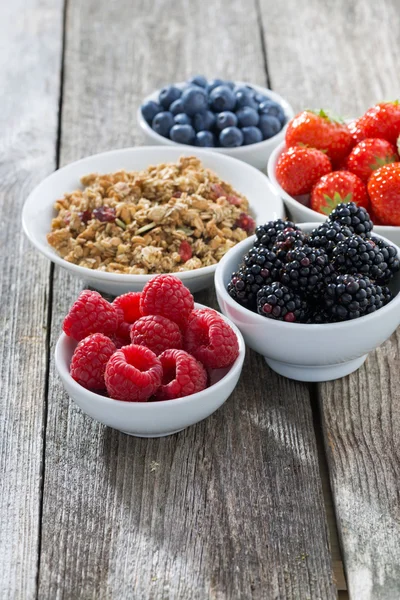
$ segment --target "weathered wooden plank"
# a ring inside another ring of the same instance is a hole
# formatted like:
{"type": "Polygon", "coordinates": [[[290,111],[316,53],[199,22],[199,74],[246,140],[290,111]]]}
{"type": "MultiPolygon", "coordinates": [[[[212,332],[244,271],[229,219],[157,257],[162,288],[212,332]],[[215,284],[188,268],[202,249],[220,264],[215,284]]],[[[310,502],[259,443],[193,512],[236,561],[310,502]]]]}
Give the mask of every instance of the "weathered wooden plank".
{"type": "Polygon", "coordinates": [[[46,334],[47,324],[49,264],[34,251],[21,232],[20,213],[23,202],[32,188],[55,167],[55,159],[62,30],[62,1],[33,0],[28,4],[21,0],[0,3],[0,78],[2,85],[0,120],[0,243],[1,250],[0,281],[0,388],[0,598],[30,599],[36,596],[44,416],[44,393],[46,382],[46,334]]]}
{"type": "MultiPolygon", "coordinates": [[[[350,597],[357,600],[400,598],[399,455],[399,443],[395,433],[399,420],[398,404],[399,372],[398,337],[393,338],[371,355],[363,367],[350,377],[320,386],[320,403],[330,475],[350,597]]],[[[332,107],[338,114],[356,115],[379,100],[398,97],[400,82],[398,64],[400,56],[400,8],[396,0],[389,0],[378,3],[371,1],[324,3],[318,1],[274,3],[270,0],[262,0],[262,10],[272,83],[300,110],[305,107],[332,107]]]]}
{"type": "MultiPolygon", "coordinates": [[[[52,365],[50,375],[39,597],[49,598],[233,598],[335,598],[314,433],[307,386],[282,379],[270,372],[261,358],[249,352],[243,377],[231,400],[210,419],[173,437],[153,440],[134,439],[104,427],[84,416],[66,397],[52,365]]],[[[154,1],[150,12],[147,3],[92,1],[83,4],[76,1],[68,3],[61,152],[62,163],[112,147],[129,145],[139,141],[134,115],[141,98],[155,87],[200,71],[210,76],[226,75],[262,83],[266,82],[255,7],[252,2],[218,0],[212,3],[154,1]]],[[[62,317],[80,289],[80,283],[55,268],[53,305],[52,348],[59,334],[62,317]]]]}

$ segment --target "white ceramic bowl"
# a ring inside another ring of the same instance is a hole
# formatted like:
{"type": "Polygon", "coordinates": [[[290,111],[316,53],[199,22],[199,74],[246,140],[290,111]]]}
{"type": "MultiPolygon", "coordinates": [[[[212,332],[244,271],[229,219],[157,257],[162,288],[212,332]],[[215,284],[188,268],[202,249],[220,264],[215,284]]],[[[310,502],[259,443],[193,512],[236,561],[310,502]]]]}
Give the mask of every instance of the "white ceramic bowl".
{"type": "MultiPolygon", "coordinates": [[[[320,222],[325,216],[313,210],[287,193],[280,185],[277,180],[275,175],[276,165],[280,155],[285,149],[285,144],[283,141],[279,146],[275,148],[270,157],[268,163],[268,175],[271,182],[283,200],[290,214],[290,217],[296,222],[320,222]]],[[[385,237],[396,245],[400,245],[400,227],[375,225],[374,230],[377,234],[385,237]]]]}
{"type": "MultiPolygon", "coordinates": [[[[245,346],[243,338],[237,327],[228,319],[222,315],[225,320],[232,328],[237,335],[239,347],[239,355],[231,367],[223,369],[214,370],[211,375],[211,386],[202,391],[179,399],[165,401],[145,402],[127,402],[114,400],[87,390],[75,381],[69,373],[70,362],[77,343],[71,338],[62,333],[57,343],[55,351],[55,364],[65,388],[69,395],[84,412],[99,422],[133,436],[142,437],[160,437],[173,434],[208,417],[214,412],[226,401],[233,391],[239,379],[245,355],[245,346]]],[[[207,308],[200,304],[195,304],[195,308],[207,308]]]]}
{"type": "MultiPolygon", "coordinates": [[[[232,158],[192,147],[144,147],[120,149],[88,157],[68,165],[50,175],[35,188],[26,201],[22,213],[23,228],[27,236],[35,247],[50,260],[85,280],[87,284],[99,290],[115,295],[119,295],[129,291],[140,291],[153,275],[138,275],[111,273],[94,270],[69,263],[59,256],[47,242],[46,235],[51,230],[51,221],[55,214],[53,203],[66,192],[70,192],[80,187],[80,176],[94,172],[105,173],[120,170],[141,170],[158,163],[175,162],[183,155],[199,157],[205,167],[212,169],[221,179],[229,183],[248,198],[253,216],[258,224],[281,217],[284,213],[283,203],[266,176],[251,166],[232,158]]],[[[175,273],[193,293],[212,285],[216,266],[212,265],[195,270],[175,273]]]]}
{"type": "MultiPolygon", "coordinates": [[[[253,166],[258,169],[263,170],[267,167],[268,158],[273,150],[284,140],[286,127],[286,124],[279,133],[271,138],[255,144],[233,148],[208,148],[207,150],[227,155],[241,160],[253,166]]],[[[156,133],[145,120],[139,107],[137,114],[137,118],[140,126],[144,133],[145,137],[146,143],[156,145],[162,145],[177,146],[177,143],[156,133]]],[[[294,111],[290,104],[282,97],[276,93],[266,88],[245,82],[235,82],[239,85],[249,85],[258,92],[281,104],[287,118],[287,122],[294,117],[294,111]]],[[[157,90],[148,96],[143,100],[143,104],[148,101],[152,100],[158,102],[160,90],[157,90]]],[[[181,88],[186,84],[182,82],[173,85],[181,88]]],[[[191,148],[195,146],[188,146],[191,148]]]]}
{"type": "MultiPolygon", "coordinates": [[[[374,313],[349,321],[322,325],[289,323],[270,319],[249,311],[234,301],[229,295],[226,288],[232,274],[237,268],[243,256],[253,244],[254,237],[245,240],[228,252],[218,265],[215,277],[217,297],[221,311],[233,321],[241,331],[248,346],[263,355],[268,365],[278,373],[292,379],[304,381],[326,381],[345,376],[354,371],[362,365],[370,351],[382,344],[395,330],[400,323],[400,272],[395,277],[390,289],[397,294],[389,304],[374,313]]],[[[315,223],[298,224],[304,231],[309,232],[315,227],[315,223]]]]}

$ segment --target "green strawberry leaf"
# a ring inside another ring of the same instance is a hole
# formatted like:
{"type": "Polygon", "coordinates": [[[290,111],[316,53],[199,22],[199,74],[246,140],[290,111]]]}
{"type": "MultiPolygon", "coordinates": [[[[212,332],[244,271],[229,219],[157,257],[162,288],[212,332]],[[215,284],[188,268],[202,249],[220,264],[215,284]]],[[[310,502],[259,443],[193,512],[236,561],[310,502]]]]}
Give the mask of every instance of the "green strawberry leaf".
{"type": "Polygon", "coordinates": [[[343,203],[348,203],[352,201],[352,192],[343,197],[338,193],[340,192],[335,191],[333,197],[323,193],[323,197],[325,201],[325,205],[320,206],[320,210],[323,214],[328,215],[335,209],[338,204],[343,203]]]}
{"type": "Polygon", "coordinates": [[[318,110],[308,110],[308,112],[310,112],[332,123],[343,124],[345,122],[342,117],[335,115],[330,111],[322,109],[318,110]]]}
{"type": "Polygon", "coordinates": [[[387,164],[389,164],[397,161],[397,157],[392,154],[385,154],[387,155],[383,157],[381,156],[375,156],[374,158],[374,162],[369,165],[370,170],[375,170],[387,164]]]}

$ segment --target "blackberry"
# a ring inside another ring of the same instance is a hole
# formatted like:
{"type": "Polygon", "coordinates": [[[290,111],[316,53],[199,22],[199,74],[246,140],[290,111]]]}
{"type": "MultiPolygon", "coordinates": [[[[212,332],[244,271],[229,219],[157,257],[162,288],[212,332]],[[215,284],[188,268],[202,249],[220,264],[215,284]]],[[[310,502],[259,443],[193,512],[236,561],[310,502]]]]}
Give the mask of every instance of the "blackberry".
{"type": "Polygon", "coordinates": [[[358,274],[356,275],[345,274],[341,275],[337,275],[326,288],[324,295],[324,303],[328,312],[337,321],[351,320],[373,312],[377,310],[389,302],[392,297],[388,288],[384,288],[371,282],[368,277],[358,274]]]}
{"type": "Polygon", "coordinates": [[[306,322],[309,324],[325,324],[335,322],[333,315],[328,312],[325,308],[318,305],[311,310],[308,317],[306,322]]]}
{"type": "Polygon", "coordinates": [[[321,248],[313,248],[307,245],[288,251],[286,258],[286,263],[283,267],[280,274],[280,281],[293,289],[312,297],[318,297],[325,285],[330,282],[334,270],[332,265],[330,264],[328,254],[321,248]]]}
{"type": "Polygon", "coordinates": [[[351,235],[335,247],[332,252],[332,259],[334,267],[339,273],[348,274],[357,273],[365,275],[374,280],[380,281],[385,279],[385,275],[388,269],[388,265],[384,259],[383,253],[377,245],[369,239],[364,239],[357,235],[351,235]]]}
{"type": "Polygon", "coordinates": [[[273,252],[265,248],[251,248],[244,258],[241,266],[237,272],[233,274],[227,289],[229,294],[233,298],[239,303],[251,310],[256,310],[256,297],[257,293],[261,287],[278,279],[280,271],[282,267],[282,263],[273,252]]]}
{"type": "Polygon", "coordinates": [[[287,253],[290,250],[294,248],[303,246],[308,238],[307,234],[302,231],[288,227],[276,235],[275,245],[273,245],[272,250],[282,262],[285,262],[287,253]]]}
{"type": "Polygon", "coordinates": [[[337,244],[352,235],[352,231],[346,226],[341,224],[337,221],[330,221],[328,220],[317,228],[311,231],[309,245],[310,245],[316,248],[323,248],[329,255],[337,244]]]}
{"type": "Polygon", "coordinates": [[[290,322],[305,322],[307,315],[307,305],[306,301],[293,291],[279,282],[274,282],[269,285],[262,287],[257,294],[257,312],[261,315],[270,318],[290,322]]]}
{"type": "Polygon", "coordinates": [[[336,207],[329,215],[328,220],[332,222],[338,222],[342,225],[347,226],[354,233],[363,237],[370,237],[370,233],[373,227],[373,223],[370,218],[369,214],[365,208],[357,205],[353,202],[348,203],[339,203],[336,207]]]}
{"type": "Polygon", "coordinates": [[[387,265],[387,268],[383,274],[383,276],[376,280],[380,284],[388,283],[393,277],[395,273],[400,270],[400,262],[397,253],[396,248],[383,240],[379,238],[372,236],[370,240],[373,243],[378,247],[383,256],[384,260],[387,265]]]}
{"type": "Polygon", "coordinates": [[[270,250],[274,244],[278,233],[282,231],[287,228],[291,228],[295,230],[299,229],[293,222],[289,221],[285,221],[281,219],[277,219],[277,220],[269,222],[263,225],[257,227],[255,233],[257,238],[254,245],[256,247],[262,246],[270,250]]]}

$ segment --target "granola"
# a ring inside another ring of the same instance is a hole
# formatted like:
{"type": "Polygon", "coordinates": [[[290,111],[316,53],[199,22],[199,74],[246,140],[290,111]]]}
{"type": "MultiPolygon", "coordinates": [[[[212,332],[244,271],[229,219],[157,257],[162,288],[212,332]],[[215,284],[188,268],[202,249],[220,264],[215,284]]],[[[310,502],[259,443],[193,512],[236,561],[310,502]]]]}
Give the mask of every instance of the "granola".
{"type": "Polygon", "coordinates": [[[67,261],[87,268],[116,273],[133,274],[169,273],[190,270],[216,264],[228,250],[254,232],[254,221],[249,215],[248,200],[210,170],[203,167],[200,160],[194,157],[181,157],[177,162],[156,165],[139,172],[120,171],[108,174],[91,174],[81,178],[83,188],[67,194],[55,202],[56,217],[52,221],[51,231],[47,236],[48,243],[67,261]]]}

